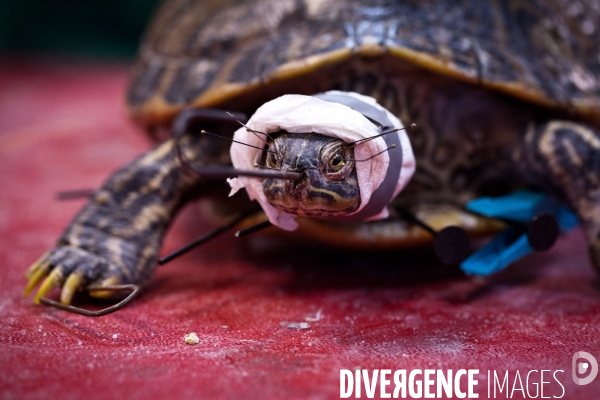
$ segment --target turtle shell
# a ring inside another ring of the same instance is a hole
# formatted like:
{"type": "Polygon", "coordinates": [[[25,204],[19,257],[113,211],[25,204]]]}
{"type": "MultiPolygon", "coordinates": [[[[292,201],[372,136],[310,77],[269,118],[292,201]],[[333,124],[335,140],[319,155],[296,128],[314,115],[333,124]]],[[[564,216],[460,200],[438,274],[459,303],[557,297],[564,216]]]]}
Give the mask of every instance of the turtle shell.
{"type": "MultiPolygon", "coordinates": [[[[333,88],[326,78],[342,74],[343,68],[357,58],[398,60],[469,83],[480,85],[547,108],[555,108],[563,115],[573,113],[600,121],[600,43],[597,39],[600,28],[600,2],[593,0],[474,0],[429,2],[410,0],[168,0],[158,11],[145,36],[132,76],[127,98],[129,112],[134,119],[157,135],[155,127],[167,126],[184,106],[214,107],[247,112],[253,108],[241,105],[249,100],[255,107],[284,93],[312,94],[333,88]]],[[[417,226],[395,220],[340,225],[309,218],[297,218],[301,228],[294,232],[294,239],[305,237],[329,245],[373,250],[416,246],[431,243],[432,235],[417,226]]],[[[416,210],[419,218],[437,230],[450,225],[462,226],[473,236],[491,233],[503,228],[503,223],[463,213],[454,208],[425,205],[416,210]]],[[[228,215],[232,211],[226,207],[221,214],[211,202],[203,214],[209,216],[228,215]]],[[[381,67],[381,74],[394,72],[381,67]]]]}
{"type": "Polygon", "coordinates": [[[351,57],[394,57],[409,61],[426,69],[490,88],[543,106],[574,110],[577,114],[597,117],[600,113],[600,2],[593,0],[477,0],[429,2],[410,0],[245,0],[169,0],[158,11],[146,34],[133,73],[127,99],[130,115],[144,126],[151,126],[168,122],[185,106],[215,107],[248,95],[259,96],[271,87],[288,83],[284,91],[302,93],[315,71],[347,63],[351,57]]]}

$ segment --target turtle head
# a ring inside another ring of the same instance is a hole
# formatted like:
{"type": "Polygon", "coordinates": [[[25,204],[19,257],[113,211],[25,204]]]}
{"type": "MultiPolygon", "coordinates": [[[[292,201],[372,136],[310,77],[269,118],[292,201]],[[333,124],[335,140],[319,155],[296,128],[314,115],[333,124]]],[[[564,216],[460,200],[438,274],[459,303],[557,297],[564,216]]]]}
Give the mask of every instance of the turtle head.
{"type": "Polygon", "coordinates": [[[268,178],[263,181],[263,191],[268,201],[275,207],[287,213],[302,216],[322,217],[342,215],[356,211],[361,203],[353,149],[342,140],[314,133],[290,133],[282,131],[272,135],[273,139],[269,146],[270,152],[265,152],[264,163],[267,167],[285,172],[300,172],[304,177],[296,181],[268,178]]]}

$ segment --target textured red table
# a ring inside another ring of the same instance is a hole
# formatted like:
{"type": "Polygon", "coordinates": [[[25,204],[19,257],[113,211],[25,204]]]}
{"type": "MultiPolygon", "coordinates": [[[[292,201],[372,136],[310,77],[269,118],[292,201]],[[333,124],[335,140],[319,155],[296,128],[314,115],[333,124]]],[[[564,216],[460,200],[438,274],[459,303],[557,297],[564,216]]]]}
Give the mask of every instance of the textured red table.
{"type": "MultiPolygon", "coordinates": [[[[121,102],[128,71],[124,65],[20,60],[6,63],[0,69],[0,390],[2,399],[33,398],[81,399],[104,398],[151,399],[178,398],[339,398],[342,369],[478,369],[476,392],[487,399],[488,370],[503,376],[508,369],[511,388],[518,370],[524,384],[529,370],[563,370],[556,375],[568,399],[600,398],[600,377],[587,386],[576,386],[571,377],[572,353],[585,350],[600,359],[600,285],[587,260],[582,233],[577,230],[563,237],[550,252],[529,257],[492,278],[489,286],[477,291],[457,271],[439,266],[425,252],[372,254],[292,247],[278,248],[260,237],[237,239],[228,235],[158,270],[149,288],[125,310],[94,320],[38,305],[22,297],[25,269],[54,242],[84,200],[60,202],[53,199],[58,190],[98,186],[110,172],[150,146],[147,140],[126,119],[121,102]],[[322,318],[305,330],[286,328],[281,322],[300,322],[322,310],[322,318]],[[198,345],[185,345],[183,335],[195,331],[201,339],[198,345]]],[[[168,236],[162,253],[173,250],[209,228],[192,205],[180,215],[168,236]]],[[[561,386],[546,372],[544,396],[561,395],[561,386]]],[[[534,372],[528,385],[532,396],[540,377],[534,372]]],[[[524,398],[518,386],[512,398],[524,398]]]]}

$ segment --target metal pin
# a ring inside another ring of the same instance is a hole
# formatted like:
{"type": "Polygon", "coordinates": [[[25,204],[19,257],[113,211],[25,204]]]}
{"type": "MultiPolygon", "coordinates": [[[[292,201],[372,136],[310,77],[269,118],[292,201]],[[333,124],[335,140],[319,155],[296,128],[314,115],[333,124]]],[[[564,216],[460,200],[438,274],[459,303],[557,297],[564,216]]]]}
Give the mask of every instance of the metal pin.
{"type": "Polygon", "coordinates": [[[243,176],[259,178],[263,178],[282,179],[295,181],[303,178],[303,174],[296,172],[283,172],[276,170],[277,171],[249,170],[239,170],[232,167],[222,166],[214,166],[192,167],[190,166],[193,171],[203,176],[217,179],[218,178],[230,178],[239,176],[243,176]]]}
{"type": "Polygon", "coordinates": [[[418,225],[426,230],[434,236],[433,246],[436,257],[446,265],[454,265],[458,264],[467,258],[471,250],[471,244],[469,236],[464,229],[456,226],[450,226],[437,231],[418,218],[412,213],[406,209],[397,209],[400,215],[405,219],[418,225]]]}

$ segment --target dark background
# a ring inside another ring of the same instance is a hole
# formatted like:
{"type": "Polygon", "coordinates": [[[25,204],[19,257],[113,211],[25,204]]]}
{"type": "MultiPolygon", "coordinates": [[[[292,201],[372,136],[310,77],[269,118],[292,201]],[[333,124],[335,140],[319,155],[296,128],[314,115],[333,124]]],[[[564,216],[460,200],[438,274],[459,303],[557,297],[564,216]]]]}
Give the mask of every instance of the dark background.
{"type": "Polygon", "coordinates": [[[145,26],[160,0],[0,0],[0,53],[52,53],[115,58],[128,58],[134,55],[145,26]]]}

